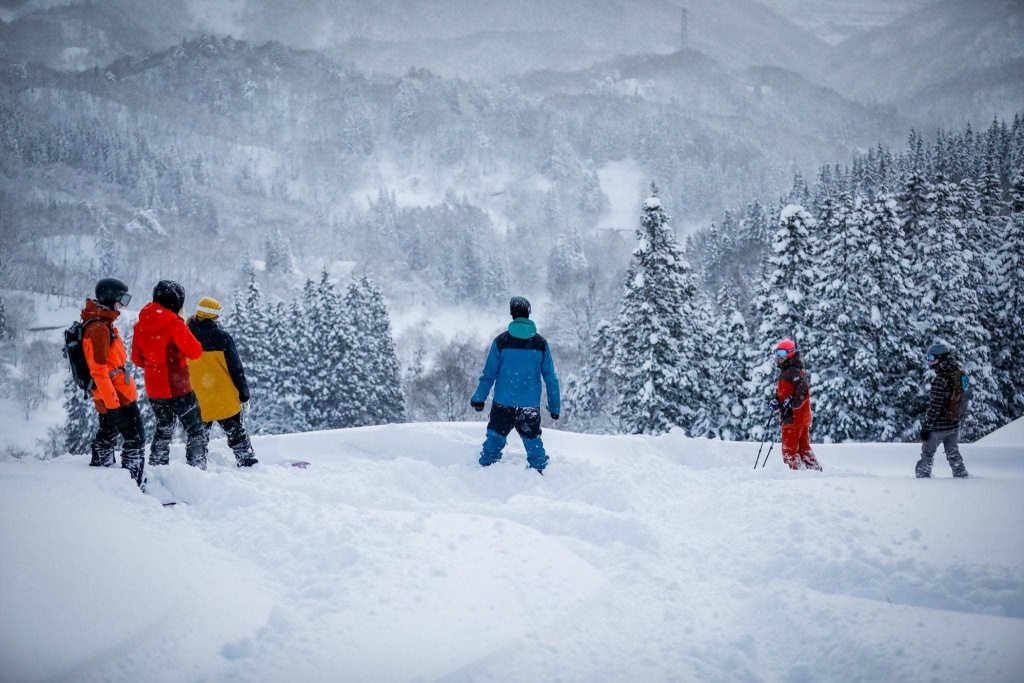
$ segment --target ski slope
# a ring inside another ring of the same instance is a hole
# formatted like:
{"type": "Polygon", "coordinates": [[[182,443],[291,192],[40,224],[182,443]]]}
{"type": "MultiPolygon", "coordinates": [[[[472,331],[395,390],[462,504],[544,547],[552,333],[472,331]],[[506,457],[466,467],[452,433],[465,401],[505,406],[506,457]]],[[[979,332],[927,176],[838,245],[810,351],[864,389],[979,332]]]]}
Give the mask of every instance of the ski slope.
{"type": "Polygon", "coordinates": [[[187,468],[179,445],[166,468],[149,468],[150,493],[142,495],[122,470],[98,470],[71,456],[48,462],[0,461],[0,680],[7,681],[875,681],[1021,681],[1024,677],[1024,458],[1020,422],[1000,438],[962,447],[972,479],[952,480],[945,461],[937,459],[934,480],[914,480],[915,444],[817,446],[825,473],[789,472],[774,449],[766,469],[752,470],[757,445],[688,439],[676,434],[655,438],[544,432],[552,462],[544,478],[525,468],[525,454],[513,435],[503,463],[485,470],[475,465],[483,424],[400,425],[254,439],[260,466],[237,471],[223,440],[212,442],[210,472],[187,468]],[[288,466],[292,460],[310,461],[308,470],[288,466]]]}

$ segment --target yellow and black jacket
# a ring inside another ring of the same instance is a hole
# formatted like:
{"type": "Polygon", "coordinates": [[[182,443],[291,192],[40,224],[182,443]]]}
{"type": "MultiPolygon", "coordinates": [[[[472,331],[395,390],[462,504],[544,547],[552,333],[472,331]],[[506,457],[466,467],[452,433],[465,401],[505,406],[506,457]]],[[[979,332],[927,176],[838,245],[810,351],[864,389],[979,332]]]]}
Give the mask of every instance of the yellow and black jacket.
{"type": "Polygon", "coordinates": [[[188,323],[189,329],[202,345],[203,352],[200,358],[189,362],[191,383],[199,401],[203,422],[209,422],[226,419],[237,415],[241,410],[241,403],[249,401],[249,391],[242,364],[231,336],[220,327],[216,320],[192,317],[188,323]]]}

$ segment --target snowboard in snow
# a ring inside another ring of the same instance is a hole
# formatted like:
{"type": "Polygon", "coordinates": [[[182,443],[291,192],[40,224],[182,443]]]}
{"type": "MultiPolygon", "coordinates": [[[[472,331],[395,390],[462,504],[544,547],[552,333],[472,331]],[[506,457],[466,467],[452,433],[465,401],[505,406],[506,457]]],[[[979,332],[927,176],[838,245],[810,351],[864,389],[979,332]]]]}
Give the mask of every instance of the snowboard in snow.
{"type": "Polygon", "coordinates": [[[311,463],[304,461],[295,461],[290,463],[291,466],[303,469],[306,469],[311,463]]]}

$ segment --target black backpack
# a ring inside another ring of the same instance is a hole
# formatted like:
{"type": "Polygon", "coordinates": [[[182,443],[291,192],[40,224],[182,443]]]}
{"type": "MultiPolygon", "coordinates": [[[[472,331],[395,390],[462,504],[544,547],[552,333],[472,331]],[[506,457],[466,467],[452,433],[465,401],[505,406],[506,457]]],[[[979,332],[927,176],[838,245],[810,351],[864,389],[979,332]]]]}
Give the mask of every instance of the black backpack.
{"type": "MultiPolygon", "coordinates": [[[[63,355],[69,361],[72,379],[79,388],[85,391],[89,391],[95,387],[95,382],[91,375],[89,367],[84,354],[83,343],[83,338],[86,327],[93,322],[102,322],[106,324],[99,316],[82,321],[77,321],[63,331],[64,338],[63,355]]],[[[111,343],[116,338],[112,327],[108,325],[111,337],[111,343]]]]}

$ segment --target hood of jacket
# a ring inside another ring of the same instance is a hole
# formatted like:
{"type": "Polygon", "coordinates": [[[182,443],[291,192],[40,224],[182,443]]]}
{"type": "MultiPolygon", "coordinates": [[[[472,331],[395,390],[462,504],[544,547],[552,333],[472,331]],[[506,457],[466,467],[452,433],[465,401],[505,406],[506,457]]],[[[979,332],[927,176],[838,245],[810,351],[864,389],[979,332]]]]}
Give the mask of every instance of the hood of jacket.
{"type": "Polygon", "coordinates": [[[527,318],[516,318],[509,324],[508,329],[509,334],[518,339],[529,339],[537,335],[536,324],[531,320],[527,318]]]}
{"type": "Polygon", "coordinates": [[[145,305],[140,312],[135,329],[136,336],[141,333],[145,334],[157,332],[171,327],[178,322],[183,322],[176,313],[154,302],[145,305]]]}
{"type": "Polygon", "coordinates": [[[81,312],[81,319],[83,321],[94,318],[100,318],[110,324],[119,317],[120,312],[116,310],[108,308],[99,304],[94,299],[87,299],[85,306],[81,312]]]}

